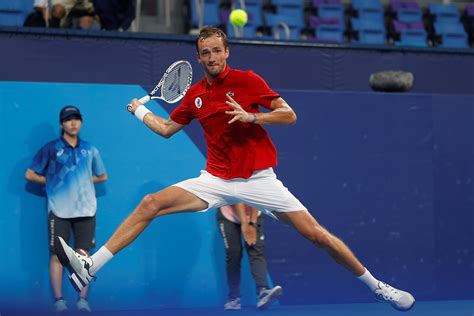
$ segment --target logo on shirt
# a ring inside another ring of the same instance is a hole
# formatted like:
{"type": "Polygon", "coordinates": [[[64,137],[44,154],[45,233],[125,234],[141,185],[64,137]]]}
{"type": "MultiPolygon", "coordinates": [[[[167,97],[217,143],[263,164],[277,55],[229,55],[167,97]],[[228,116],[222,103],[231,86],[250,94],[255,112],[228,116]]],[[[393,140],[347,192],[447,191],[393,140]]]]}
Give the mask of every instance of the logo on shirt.
{"type": "Polygon", "coordinates": [[[64,149],[62,148],[59,150],[58,151],[56,154],[58,158],[60,156],[64,153],[64,149]]]}
{"type": "Polygon", "coordinates": [[[83,157],[86,157],[87,153],[86,149],[81,149],[81,153],[83,157]]]}
{"type": "Polygon", "coordinates": [[[201,108],[202,106],[202,99],[199,97],[195,98],[195,102],[194,100],[196,108],[201,108]]]}
{"type": "Polygon", "coordinates": [[[231,97],[235,96],[234,95],[234,92],[230,91],[225,94],[231,97]]]}

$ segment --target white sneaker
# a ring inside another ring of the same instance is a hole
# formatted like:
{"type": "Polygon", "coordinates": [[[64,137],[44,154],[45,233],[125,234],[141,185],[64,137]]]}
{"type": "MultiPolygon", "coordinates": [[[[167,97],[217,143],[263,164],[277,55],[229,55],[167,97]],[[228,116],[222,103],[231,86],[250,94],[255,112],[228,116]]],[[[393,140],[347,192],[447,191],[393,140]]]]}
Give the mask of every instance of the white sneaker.
{"type": "Polygon", "coordinates": [[[409,293],[395,288],[383,282],[378,281],[378,288],[374,292],[377,300],[389,302],[395,309],[402,311],[406,311],[412,308],[415,302],[414,297],[409,293]]]}
{"type": "Polygon", "coordinates": [[[54,304],[55,311],[59,313],[64,312],[68,310],[67,304],[65,300],[61,298],[62,299],[58,299],[54,304]]]}
{"type": "Polygon", "coordinates": [[[58,258],[62,265],[67,268],[69,276],[71,283],[76,290],[76,291],[80,292],[83,288],[89,284],[91,280],[95,280],[95,276],[88,271],[93,264],[89,256],[84,256],[76,252],[70,247],[67,244],[61,237],[56,237],[55,244],[55,251],[58,258]]]}
{"type": "Polygon", "coordinates": [[[91,312],[91,310],[89,304],[87,300],[83,298],[81,298],[77,301],[76,306],[78,311],[83,312],[91,312]]]}
{"type": "Polygon", "coordinates": [[[240,310],[241,308],[240,298],[233,298],[235,299],[230,299],[224,306],[224,310],[240,310]]]}
{"type": "Polygon", "coordinates": [[[259,300],[257,304],[257,309],[265,309],[269,307],[282,293],[282,287],[278,285],[270,289],[265,289],[261,291],[260,292],[259,296],[259,300]]]}

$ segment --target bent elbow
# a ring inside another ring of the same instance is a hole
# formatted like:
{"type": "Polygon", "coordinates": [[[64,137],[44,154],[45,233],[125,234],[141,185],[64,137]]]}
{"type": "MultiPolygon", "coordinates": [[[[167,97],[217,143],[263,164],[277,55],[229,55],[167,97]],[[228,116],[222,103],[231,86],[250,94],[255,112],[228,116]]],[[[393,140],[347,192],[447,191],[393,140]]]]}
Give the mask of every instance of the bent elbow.
{"type": "Polygon", "coordinates": [[[167,132],[162,134],[161,135],[161,136],[167,139],[169,139],[172,135],[172,134],[167,132]]]}
{"type": "Polygon", "coordinates": [[[291,116],[290,117],[290,125],[295,125],[297,121],[297,116],[295,112],[292,112],[291,116]]]}

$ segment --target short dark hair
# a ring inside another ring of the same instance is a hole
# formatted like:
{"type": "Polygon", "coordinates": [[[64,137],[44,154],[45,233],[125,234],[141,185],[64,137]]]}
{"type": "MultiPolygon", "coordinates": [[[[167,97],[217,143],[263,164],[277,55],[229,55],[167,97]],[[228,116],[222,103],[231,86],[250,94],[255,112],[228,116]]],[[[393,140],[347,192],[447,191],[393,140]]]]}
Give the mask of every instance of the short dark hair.
{"type": "Polygon", "coordinates": [[[201,30],[195,41],[196,49],[199,54],[199,49],[198,45],[199,41],[206,39],[213,36],[216,36],[221,38],[225,48],[229,47],[228,46],[228,40],[226,35],[225,32],[220,29],[216,27],[210,26],[206,26],[201,29],[201,30]]]}

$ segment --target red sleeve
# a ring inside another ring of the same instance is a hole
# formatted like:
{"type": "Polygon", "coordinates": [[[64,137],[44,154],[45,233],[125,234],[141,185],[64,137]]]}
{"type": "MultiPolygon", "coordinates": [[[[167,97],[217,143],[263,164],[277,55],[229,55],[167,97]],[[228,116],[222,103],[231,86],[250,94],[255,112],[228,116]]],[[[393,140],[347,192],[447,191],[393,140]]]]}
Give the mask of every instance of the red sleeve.
{"type": "Polygon", "coordinates": [[[276,98],[280,97],[280,95],[271,89],[263,78],[258,75],[252,71],[249,71],[249,89],[254,95],[255,104],[256,103],[268,109],[271,109],[271,102],[276,98]]]}
{"type": "Polygon", "coordinates": [[[178,123],[182,125],[187,125],[192,121],[194,117],[193,113],[189,110],[190,108],[188,103],[190,102],[188,100],[190,99],[185,96],[182,101],[180,105],[175,108],[171,114],[170,117],[173,121],[178,123]]]}

